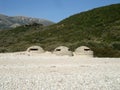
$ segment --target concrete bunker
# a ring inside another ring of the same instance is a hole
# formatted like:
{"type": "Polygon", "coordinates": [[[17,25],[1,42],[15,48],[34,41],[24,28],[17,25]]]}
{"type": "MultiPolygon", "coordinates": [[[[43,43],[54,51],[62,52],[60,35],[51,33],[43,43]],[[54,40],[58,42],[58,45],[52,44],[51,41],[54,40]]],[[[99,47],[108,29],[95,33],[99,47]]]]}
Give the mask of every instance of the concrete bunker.
{"type": "Polygon", "coordinates": [[[32,46],[28,48],[27,51],[27,52],[38,53],[44,53],[45,52],[43,48],[39,46],[32,46]]]}
{"type": "Polygon", "coordinates": [[[75,48],[75,52],[74,52],[76,56],[82,56],[80,57],[84,56],[89,57],[93,57],[93,52],[89,47],[85,46],[82,46],[78,47],[76,50],[75,48]]]}
{"type": "Polygon", "coordinates": [[[53,52],[53,54],[55,54],[59,56],[64,56],[65,55],[69,56],[73,56],[73,53],[72,52],[68,47],[64,46],[60,46],[56,48],[55,49],[53,52]]]}

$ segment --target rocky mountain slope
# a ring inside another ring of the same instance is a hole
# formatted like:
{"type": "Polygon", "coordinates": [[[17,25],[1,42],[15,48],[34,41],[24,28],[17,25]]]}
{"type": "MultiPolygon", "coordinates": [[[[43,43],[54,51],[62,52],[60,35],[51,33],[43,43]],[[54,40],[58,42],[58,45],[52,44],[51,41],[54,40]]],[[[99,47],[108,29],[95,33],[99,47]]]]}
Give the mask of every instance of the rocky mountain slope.
{"type": "Polygon", "coordinates": [[[0,29],[4,29],[15,28],[15,27],[27,24],[36,23],[42,24],[46,26],[53,24],[55,24],[53,22],[48,20],[35,18],[20,16],[8,16],[0,14],[0,29]]]}

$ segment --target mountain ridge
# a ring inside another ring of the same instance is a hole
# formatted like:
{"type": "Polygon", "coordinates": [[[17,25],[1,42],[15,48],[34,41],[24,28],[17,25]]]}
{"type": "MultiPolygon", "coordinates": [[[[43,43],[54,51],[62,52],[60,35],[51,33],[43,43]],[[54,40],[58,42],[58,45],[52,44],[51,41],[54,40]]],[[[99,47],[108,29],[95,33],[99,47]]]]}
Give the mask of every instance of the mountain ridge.
{"type": "Polygon", "coordinates": [[[54,22],[45,19],[33,18],[32,17],[27,17],[27,16],[7,16],[7,15],[0,14],[0,29],[9,29],[12,28],[13,25],[13,29],[14,27],[21,26],[21,25],[25,25],[25,24],[38,23],[38,24],[43,24],[45,26],[51,25],[54,24],[54,22]],[[17,25],[16,24],[17,24],[17,25]],[[15,25],[16,25],[16,26],[15,25]]]}

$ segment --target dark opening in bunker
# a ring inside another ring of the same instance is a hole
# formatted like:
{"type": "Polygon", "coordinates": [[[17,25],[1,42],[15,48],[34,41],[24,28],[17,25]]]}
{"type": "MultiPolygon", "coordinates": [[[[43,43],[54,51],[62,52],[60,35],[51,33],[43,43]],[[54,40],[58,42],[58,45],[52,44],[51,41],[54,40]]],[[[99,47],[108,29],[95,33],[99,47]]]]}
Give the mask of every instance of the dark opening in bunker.
{"type": "Polygon", "coordinates": [[[38,49],[36,48],[31,48],[30,51],[38,51],[38,49]]]}
{"type": "Polygon", "coordinates": [[[83,49],[86,51],[90,51],[90,49],[83,49]]]}
{"type": "Polygon", "coordinates": [[[56,51],[61,51],[61,49],[56,49],[56,51]]]}

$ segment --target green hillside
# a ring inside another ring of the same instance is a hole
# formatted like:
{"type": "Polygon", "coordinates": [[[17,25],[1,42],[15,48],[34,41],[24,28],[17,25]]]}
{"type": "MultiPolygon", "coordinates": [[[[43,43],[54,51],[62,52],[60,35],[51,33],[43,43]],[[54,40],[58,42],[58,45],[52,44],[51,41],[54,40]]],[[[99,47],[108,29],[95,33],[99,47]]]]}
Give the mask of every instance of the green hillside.
{"type": "Polygon", "coordinates": [[[85,45],[89,47],[94,51],[95,55],[95,56],[102,57],[120,57],[120,4],[115,4],[113,5],[107,6],[98,8],[84,12],[71,16],[60,22],[56,24],[50,26],[32,25],[24,27],[24,26],[19,27],[11,30],[0,31],[0,52],[10,52],[26,50],[27,48],[28,47],[32,45],[39,45],[43,47],[46,50],[52,51],[55,48],[60,45],[64,45],[70,47],[74,52],[74,49],[82,45],[85,45]]]}

